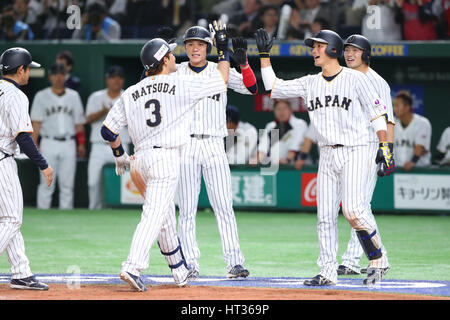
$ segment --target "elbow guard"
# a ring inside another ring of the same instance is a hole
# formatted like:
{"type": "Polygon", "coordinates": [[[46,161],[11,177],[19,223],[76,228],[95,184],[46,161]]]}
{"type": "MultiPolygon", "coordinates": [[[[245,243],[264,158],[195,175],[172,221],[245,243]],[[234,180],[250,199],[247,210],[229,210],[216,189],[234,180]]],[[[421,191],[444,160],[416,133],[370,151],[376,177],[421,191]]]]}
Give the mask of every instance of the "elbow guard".
{"type": "Polygon", "coordinates": [[[118,135],[113,133],[113,132],[109,130],[106,126],[103,125],[101,128],[101,136],[102,136],[104,140],[111,142],[115,141],[117,139],[118,135]]]}

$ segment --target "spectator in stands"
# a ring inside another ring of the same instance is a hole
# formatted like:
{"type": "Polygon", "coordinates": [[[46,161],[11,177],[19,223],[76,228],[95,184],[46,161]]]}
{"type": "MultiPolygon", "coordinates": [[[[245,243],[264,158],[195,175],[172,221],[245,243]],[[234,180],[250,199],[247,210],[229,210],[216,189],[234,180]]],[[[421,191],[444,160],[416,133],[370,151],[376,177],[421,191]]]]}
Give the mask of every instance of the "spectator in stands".
{"type": "Polygon", "coordinates": [[[277,6],[268,4],[270,5],[265,5],[261,8],[260,13],[260,19],[262,23],[262,27],[267,31],[270,36],[275,37],[277,36],[279,20],[279,9],[277,6]]]}
{"type": "Polygon", "coordinates": [[[77,77],[72,74],[71,73],[73,69],[74,65],[74,61],[72,53],[70,51],[66,50],[57,54],[55,63],[64,65],[66,72],[66,77],[65,86],[76,91],[80,94],[81,94],[81,86],[82,86],[80,78],[77,77]]]}
{"type": "Polygon", "coordinates": [[[121,27],[118,22],[113,19],[107,15],[107,11],[105,6],[100,3],[96,2],[87,7],[87,11],[83,15],[83,25],[81,29],[76,29],[72,35],[72,39],[80,39],[89,41],[94,40],[101,40],[106,41],[117,40],[121,38],[121,27]]]}
{"type": "Polygon", "coordinates": [[[124,23],[127,13],[127,0],[87,0],[85,3],[85,7],[89,7],[91,5],[95,3],[99,3],[106,7],[107,9],[108,15],[115,20],[120,24],[124,23]]]}
{"type": "Polygon", "coordinates": [[[326,21],[329,25],[330,29],[334,30],[337,28],[333,22],[334,20],[333,13],[328,3],[323,3],[319,0],[295,0],[296,7],[291,13],[290,23],[292,27],[298,29],[305,34],[305,38],[309,37],[314,35],[311,30],[311,25],[315,19],[320,18],[326,21]]]}
{"type": "Polygon", "coordinates": [[[269,156],[271,164],[277,162],[284,165],[289,164],[293,164],[299,151],[308,127],[307,123],[302,119],[296,118],[293,113],[292,106],[288,100],[277,100],[274,105],[274,110],[275,120],[268,123],[265,128],[265,132],[260,137],[259,144],[257,150],[257,159],[251,160],[251,163],[265,163],[269,162],[265,159],[269,156]],[[277,130],[278,134],[278,140],[274,134],[273,130],[277,130]]]}
{"type": "Polygon", "coordinates": [[[302,40],[305,38],[304,33],[303,33],[299,30],[290,26],[289,26],[287,30],[285,39],[289,41],[295,41],[302,40]]]}
{"type": "Polygon", "coordinates": [[[261,21],[259,19],[258,13],[261,7],[261,3],[260,0],[242,0],[242,10],[230,18],[229,24],[236,26],[239,35],[246,38],[253,38],[255,30],[261,25],[261,21]]]}
{"type": "Polygon", "coordinates": [[[431,8],[432,3],[431,0],[395,0],[396,21],[402,24],[403,36],[403,40],[433,40],[437,39],[436,24],[437,19],[433,14],[431,8]]]}
{"type": "Polygon", "coordinates": [[[450,127],[447,127],[442,134],[440,138],[439,142],[437,146],[437,153],[435,157],[435,162],[440,165],[450,166],[450,127]]]}
{"type": "Polygon", "coordinates": [[[432,8],[433,12],[433,14],[437,17],[438,21],[438,34],[439,38],[444,39],[450,39],[450,0],[434,0],[432,8]]]}
{"type": "Polygon", "coordinates": [[[17,13],[12,5],[4,7],[1,17],[1,23],[0,40],[14,41],[19,40],[34,40],[34,34],[29,25],[18,19],[17,13]]]}
{"type": "Polygon", "coordinates": [[[38,14],[37,9],[39,5],[36,0],[15,0],[14,3],[14,10],[16,11],[18,19],[23,22],[30,26],[30,27],[34,32],[35,26],[36,28],[37,18],[38,14]],[[30,5],[30,3],[34,3],[34,5],[30,5]],[[38,6],[35,5],[37,4],[38,6]]]}
{"type": "Polygon", "coordinates": [[[319,17],[315,19],[314,20],[310,26],[311,34],[316,34],[320,31],[325,29],[329,29],[330,27],[328,21],[327,21],[323,18],[319,17]]]}
{"type": "Polygon", "coordinates": [[[374,21],[375,19],[373,17],[374,12],[367,12],[362,21],[362,35],[368,39],[373,42],[395,41],[402,40],[402,30],[401,26],[395,18],[395,12],[393,7],[389,5],[389,1],[385,0],[369,0],[369,6],[376,6],[377,9],[380,15],[376,17],[379,21],[374,21]],[[374,22],[379,22],[379,25],[375,25],[374,22]]]}
{"type": "Polygon", "coordinates": [[[210,14],[218,16],[220,16],[224,15],[229,19],[235,15],[237,11],[238,12],[242,10],[242,0],[223,0],[211,7],[210,14]]]}
{"type": "Polygon", "coordinates": [[[256,149],[258,137],[257,129],[251,124],[247,122],[241,121],[240,113],[237,107],[230,105],[228,105],[226,109],[226,116],[228,135],[225,139],[225,144],[226,152],[229,164],[236,165],[240,165],[249,164],[251,159],[256,156],[256,149]]]}
{"type": "Polygon", "coordinates": [[[429,166],[431,163],[430,147],[431,141],[432,128],[428,119],[413,112],[413,100],[411,94],[407,91],[399,91],[395,96],[393,104],[396,123],[394,133],[395,138],[394,145],[394,157],[396,166],[401,167],[408,172],[416,166],[419,167],[429,166]]]}

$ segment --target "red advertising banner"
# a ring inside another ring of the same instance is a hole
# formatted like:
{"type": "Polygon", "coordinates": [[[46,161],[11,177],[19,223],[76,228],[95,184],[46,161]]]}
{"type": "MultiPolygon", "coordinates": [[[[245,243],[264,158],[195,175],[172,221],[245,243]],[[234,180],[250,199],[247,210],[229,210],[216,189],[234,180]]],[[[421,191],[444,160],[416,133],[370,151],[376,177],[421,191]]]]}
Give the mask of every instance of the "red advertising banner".
{"type": "MultiPolygon", "coordinates": [[[[257,94],[255,97],[255,111],[264,112],[269,112],[273,111],[273,106],[276,100],[277,99],[270,99],[268,94],[257,94]]],[[[291,105],[294,112],[307,112],[307,107],[304,103],[304,100],[301,98],[292,98],[288,99],[283,99],[289,101],[291,105]]]]}
{"type": "Polygon", "coordinates": [[[317,177],[317,173],[302,173],[301,176],[301,205],[304,206],[316,207],[317,206],[316,201],[316,189],[317,177]]]}

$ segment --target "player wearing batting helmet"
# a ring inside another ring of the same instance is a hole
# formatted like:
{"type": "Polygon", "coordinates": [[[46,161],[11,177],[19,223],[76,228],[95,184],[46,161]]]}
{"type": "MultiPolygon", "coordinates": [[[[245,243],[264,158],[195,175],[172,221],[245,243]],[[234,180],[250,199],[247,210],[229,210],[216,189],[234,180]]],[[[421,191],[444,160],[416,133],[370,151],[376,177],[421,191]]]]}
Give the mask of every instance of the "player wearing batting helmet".
{"type": "Polygon", "coordinates": [[[338,34],[330,30],[322,30],[312,37],[305,40],[305,44],[311,48],[315,66],[320,67],[322,72],[289,80],[277,78],[270,63],[270,51],[273,41],[265,29],[258,29],[255,35],[257,47],[260,55],[261,73],[266,90],[271,92],[270,98],[283,99],[301,97],[307,101],[310,123],[315,132],[320,150],[320,155],[317,179],[317,229],[319,241],[319,257],[317,261],[320,271],[318,275],[304,282],[307,286],[323,286],[336,284],[338,275],[337,248],[338,244],[337,233],[337,221],[340,201],[342,205],[342,211],[349,224],[355,231],[361,246],[369,259],[370,266],[367,271],[367,278],[363,280],[363,284],[370,286],[381,281],[384,269],[389,267],[387,258],[376,223],[369,211],[370,203],[366,190],[376,160],[388,164],[392,157],[386,139],[387,124],[386,117],[387,109],[378,91],[367,77],[361,72],[340,66],[338,59],[342,54],[344,43],[338,34]],[[372,132],[376,135],[375,149],[369,142],[372,132]],[[381,153],[382,159],[377,158],[377,151],[381,153]],[[368,163],[374,164],[368,169],[368,163]]]}
{"type": "MultiPolygon", "coordinates": [[[[374,86],[378,94],[386,105],[387,109],[387,117],[388,119],[386,140],[393,155],[394,125],[393,111],[389,86],[386,81],[371,68],[369,67],[371,55],[371,45],[368,39],[360,35],[355,34],[348,37],[344,43],[344,56],[347,67],[358,71],[364,74],[374,86]]],[[[356,232],[352,229],[351,237],[346,250],[342,257],[342,262],[338,269],[338,275],[352,275],[368,272],[365,268],[361,269],[359,264],[363,251],[357,236],[356,232]]],[[[387,168],[382,168],[378,169],[375,162],[370,162],[369,173],[369,181],[367,184],[366,193],[367,199],[371,199],[373,194],[377,179],[377,172],[379,176],[389,175],[394,171],[395,167],[394,159],[392,158],[391,166],[387,168]]],[[[377,136],[374,130],[370,130],[369,139],[369,145],[370,151],[375,158],[377,154],[378,144],[377,136]]],[[[371,219],[374,219],[370,205],[369,201],[367,210],[371,219]]],[[[383,276],[391,268],[387,265],[382,270],[383,276]]],[[[387,258],[387,251],[383,248],[383,253],[387,258]]]]}

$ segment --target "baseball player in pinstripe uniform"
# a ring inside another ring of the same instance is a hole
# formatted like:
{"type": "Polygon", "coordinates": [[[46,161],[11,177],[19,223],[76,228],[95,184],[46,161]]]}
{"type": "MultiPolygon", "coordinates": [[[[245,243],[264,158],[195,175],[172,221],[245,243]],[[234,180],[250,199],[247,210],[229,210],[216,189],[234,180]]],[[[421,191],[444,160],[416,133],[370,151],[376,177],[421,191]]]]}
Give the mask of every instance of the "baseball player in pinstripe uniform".
{"type": "MultiPolygon", "coordinates": [[[[394,118],[390,91],[390,87],[384,79],[370,67],[371,45],[369,41],[364,37],[360,35],[350,35],[344,43],[344,55],[347,66],[352,69],[359,71],[366,75],[369,80],[373,85],[377,93],[385,104],[387,108],[387,131],[386,140],[393,155],[394,129],[395,122],[394,118]]],[[[346,250],[342,257],[342,262],[338,269],[338,275],[349,275],[358,274],[362,271],[366,271],[368,269],[361,269],[359,264],[363,251],[356,233],[352,228],[350,239],[346,250]]],[[[370,204],[377,179],[377,165],[373,161],[369,168],[369,182],[366,189],[366,196],[367,214],[374,220],[370,204]]],[[[369,122],[366,123],[369,129],[369,145],[371,156],[375,159],[378,147],[378,138],[376,133],[371,126],[369,122]]],[[[389,269],[389,264],[382,271],[385,275],[389,269]]],[[[383,255],[387,257],[387,253],[383,246],[383,255]]]]}
{"type": "Polygon", "coordinates": [[[29,102],[27,96],[21,91],[19,87],[28,83],[31,68],[37,68],[41,65],[32,61],[31,54],[24,48],[10,48],[3,53],[0,58],[0,68],[4,77],[0,80],[0,255],[5,251],[11,266],[11,278],[10,287],[16,289],[45,290],[50,289],[47,285],[38,281],[30,270],[29,261],[25,253],[24,240],[20,231],[23,212],[23,198],[14,155],[19,155],[19,147],[39,168],[45,178],[47,186],[51,185],[53,178],[53,170],[39,152],[30,135],[33,130],[28,112],[29,102]]]}
{"type": "Polygon", "coordinates": [[[141,51],[141,61],[147,71],[147,77],[126,90],[108,113],[101,130],[103,139],[109,141],[115,157],[117,174],[121,175],[130,164],[130,159],[123,149],[119,133],[121,128],[127,125],[131,139],[135,147],[134,164],[142,182],[141,190],[145,197],[141,219],[135,231],[127,260],[122,264],[121,279],[127,282],[136,291],[148,290],[140,277],[141,272],[148,267],[149,253],[152,245],[158,238],[158,244],[170,267],[176,284],[182,286],[186,285],[190,272],[187,267],[177,235],[174,198],[178,183],[180,168],[180,149],[189,139],[189,126],[193,119],[192,110],[195,104],[202,98],[225,92],[229,69],[229,62],[222,58],[227,47],[226,32],[219,30],[223,40],[218,66],[209,77],[199,78],[192,76],[178,76],[170,74],[176,70],[175,58],[172,51],[177,44],[168,44],[164,39],[156,38],[146,43],[141,51]]]}
{"type": "MultiPolygon", "coordinates": [[[[194,271],[191,276],[191,280],[197,278],[200,270],[199,265],[200,252],[196,239],[195,220],[202,176],[203,176],[210,201],[216,217],[222,242],[223,256],[227,266],[227,274],[228,278],[247,277],[250,273],[244,266],[244,257],[240,249],[237,225],[232,204],[231,177],[228,160],[225,151],[223,138],[227,136],[226,113],[227,97],[226,92],[203,98],[194,108],[194,117],[190,129],[190,140],[182,149],[182,159],[179,188],[177,193],[178,197],[179,215],[178,231],[185,256],[188,264],[194,271]]],[[[216,72],[217,64],[207,60],[207,56],[210,52],[213,44],[212,37],[208,30],[199,26],[193,26],[186,31],[183,38],[189,62],[181,63],[177,69],[177,75],[189,75],[195,78],[203,79],[216,72]]],[[[240,38],[233,39],[234,57],[241,70],[241,74],[231,68],[227,87],[243,94],[255,94],[257,90],[255,77],[252,70],[248,64],[246,56],[247,42],[240,38]]]]}
{"type": "Polygon", "coordinates": [[[379,282],[382,276],[382,269],[388,266],[387,258],[383,253],[380,235],[377,229],[375,221],[369,214],[367,209],[365,188],[369,180],[369,167],[374,161],[384,163],[387,169],[392,165],[392,156],[386,140],[387,120],[385,116],[387,111],[368,78],[362,72],[339,66],[338,57],[342,56],[343,42],[339,35],[331,30],[322,30],[313,37],[305,40],[306,45],[313,48],[312,53],[316,67],[321,67],[322,72],[287,81],[277,78],[271,66],[269,53],[273,41],[264,29],[258,29],[255,35],[261,62],[261,72],[266,89],[271,91],[271,98],[280,98],[303,97],[307,103],[310,122],[317,136],[320,154],[317,184],[317,202],[319,250],[318,264],[321,273],[303,283],[309,286],[321,286],[337,284],[337,251],[338,241],[337,218],[341,201],[343,214],[351,226],[355,229],[361,244],[370,262],[367,278],[362,281],[367,285],[373,285],[379,282]],[[367,124],[369,118],[380,141],[376,160],[369,151],[369,130],[367,124]]]}

